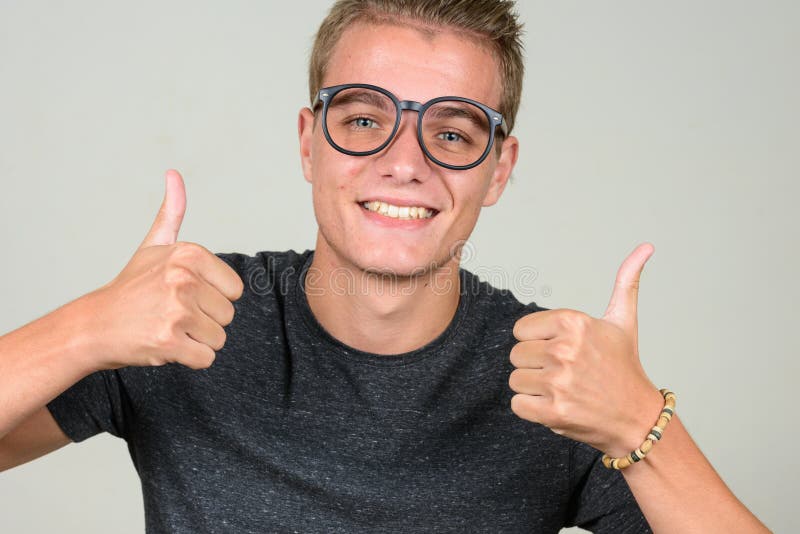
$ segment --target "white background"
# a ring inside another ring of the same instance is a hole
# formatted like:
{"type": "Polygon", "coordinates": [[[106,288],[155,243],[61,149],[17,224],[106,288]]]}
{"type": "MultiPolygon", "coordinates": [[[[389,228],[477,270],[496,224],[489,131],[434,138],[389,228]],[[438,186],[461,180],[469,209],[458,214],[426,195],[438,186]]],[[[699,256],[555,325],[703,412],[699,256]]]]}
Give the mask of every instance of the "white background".
{"type": "MultiPolygon", "coordinates": [[[[516,132],[523,147],[515,176],[498,205],[484,211],[472,239],[474,254],[465,267],[509,276],[489,281],[510,287],[513,273],[533,266],[539,275],[518,297],[548,307],[569,307],[599,316],[605,309],[619,264],[638,242],[651,241],[656,249],[642,276],[639,314],[641,358],[653,382],[677,392],[677,411],[697,443],[738,497],[775,532],[798,532],[794,481],[798,476],[795,380],[798,373],[798,197],[800,4],[792,1],[671,1],[546,2],[525,0],[518,6],[526,24],[527,78],[516,132]]],[[[168,2],[73,2],[2,0],[0,4],[0,240],[2,244],[0,332],[8,332],[109,281],[125,264],[149,228],[163,195],[163,171],[174,166],[185,175],[189,206],[180,237],[223,253],[313,248],[316,228],[308,185],[300,172],[296,134],[296,112],[307,103],[306,64],[312,37],[330,2],[168,2]]],[[[140,486],[123,441],[102,434],[0,475],[0,532],[131,533],[144,531],[140,486]]]]}

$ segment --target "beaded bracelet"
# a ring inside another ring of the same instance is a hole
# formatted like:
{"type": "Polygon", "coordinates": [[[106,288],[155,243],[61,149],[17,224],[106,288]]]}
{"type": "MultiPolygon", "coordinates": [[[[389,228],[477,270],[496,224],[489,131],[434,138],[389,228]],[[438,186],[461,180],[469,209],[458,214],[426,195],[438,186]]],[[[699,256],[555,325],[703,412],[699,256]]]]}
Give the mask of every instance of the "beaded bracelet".
{"type": "Polygon", "coordinates": [[[640,447],[630,453],[626,456],[618,458],[611,458],[606,454],[603,455],[602,460],[603,465],[607,468],[621,470],[645,458],[655,442],[660,440],[663,434],[664,429],[671,419],[674,413],[676,397],[674,393],[666,389],[659,389],[665,400],[665,405],[661,412],[656,425],[652,427],[647,437],[640,447]]]}

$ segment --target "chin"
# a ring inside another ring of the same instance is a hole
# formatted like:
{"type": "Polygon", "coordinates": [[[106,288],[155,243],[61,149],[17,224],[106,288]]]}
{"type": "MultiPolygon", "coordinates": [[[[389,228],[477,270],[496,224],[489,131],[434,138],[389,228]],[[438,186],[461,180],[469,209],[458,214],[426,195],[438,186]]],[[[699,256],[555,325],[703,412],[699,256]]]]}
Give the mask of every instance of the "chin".
{"type": "Polygon", "coordinates": [[[452,256],[456,251],[441,247],[441,243],[433,243],[434,239],[419,236],[407,240],[407,236],[388,238],[382,235],[374,235],[369,232],[360,232],[358,226],[352,232],[342,231],[349,225],[331,225],[333,232],[326,232],[327,227],[320,226],[317,243],[318,247],[327,250],[325,257],[331,255],[335,264],[341,267],[349,266],[373,276],[392,278],[406,278],[424,276],[455,263],[458,267],[458,259],[452,256]]]}
{"type": "Polygon", "coordinates": [[[405,278],[424,276],[436,271],[450,262],[453,258],[446,254],[439,256],[432,252],[424,251],[419,249],[406,251],[373,249],[367,252],[356,253],[353,263],[357,265],[360,269],[371,274],[388,277],[405,278]]]}
{"type": "Polygon", "coordinates": [[[423,254],[411,255],[413,254],[400,254],[390,252],[380,253],[377,251],[367,253],[358,255],[357,261],[354,262],[364,271],[373,274],[389,277],[409,277],[423,274],[430,270],[433,262],[423,254]]]}

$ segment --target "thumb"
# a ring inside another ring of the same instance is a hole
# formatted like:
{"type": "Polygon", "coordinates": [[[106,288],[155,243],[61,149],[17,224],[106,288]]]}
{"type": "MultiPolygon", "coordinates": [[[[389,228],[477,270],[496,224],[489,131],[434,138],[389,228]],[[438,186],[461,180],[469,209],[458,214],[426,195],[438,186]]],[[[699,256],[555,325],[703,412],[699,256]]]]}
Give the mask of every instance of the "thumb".
{"type": "Polygon", "coordinates": [[[654,252],[654,246],[646,242],[639,245],[623,262],[618,271],[614,287],[604,318],[622,327],[636,327],[639,281],[645,264],[654,252]]]}
{"type": "Polygon", "coordinates": [[[154,222],[139,248],[158,245],[167,245],[176,243],[179,230],[184,216],[186,205],[186,198],[184,182],[179,172],[171,168],[166,172],[165,181],[165,194],[161,206],[154,222]]]}

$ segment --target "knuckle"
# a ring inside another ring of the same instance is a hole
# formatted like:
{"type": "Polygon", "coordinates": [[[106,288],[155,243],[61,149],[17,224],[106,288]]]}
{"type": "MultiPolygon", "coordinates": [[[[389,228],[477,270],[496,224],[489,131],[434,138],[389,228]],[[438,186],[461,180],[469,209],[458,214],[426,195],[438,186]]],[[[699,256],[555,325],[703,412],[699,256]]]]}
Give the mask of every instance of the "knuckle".
{"type": "Polygon", "coordinates": [[[549,345],[548,350],[549,354],[556,358],[561,358],[569,350],[569,346],[567,342],[562,339],[552,341],[549,345]]]}
{"type": "Polygon", "coordinates": [[[525,408],[523,400],[524,398],[522,394],[517,394],[512,396],[511,400],[510,405],[512,412],[518,416],[522,418],[525,413],[525,408]]]}
{"type": "Polygon", "coordinates": [[[510,373],[508,381],[509,387],[514,391],[520,392],[520,391],[524,384],[523,370],[519,369],[516,369],[510,373]]]}
{"type": "Polygon", "coordinates": [[[554,402],[551,409],[551,418],[552,426],[559,427],[564,427],[568,425],[569,421],[569,411],[567,406],[565,402],[554,402]]]}
{"type": "Polygon", "coordinates": [[[210,367],[213,363],[216,357],[214,351],[207,347],[207,350],[201,350],[201,352],[197,358],[193,359],[189,366],[195,369],[206,369],[210,367]]]}
{"type": "Polygon", "coordinates": [[[191,315],[188,309],[177,301],[173,305],[168,307],[164,314],[164,318],[163,325],[171,337],[177,337],[178,329],[186,325],[188,319],[191,315]]]}
{"type": "Polygon", "coordinates": [[[571,323],[570,310],[560,310],[559,311],[556,317],[556,322],[560,329],[568,329],[571,327],[571,323]]]}
{"type": "Polygon", "coordinates": [[[541,420],[542,414],[538,413],[533,404],[529,395],[518,393],[512,397],[510,404],[512,412],[519,417],[528,421],[534,422],[538,422],[541,420]]]}
{"type": "Polygon", "coordinates": [[[146,359],[146,363],[148,366],[152,366],[156,367],[165,365],[167,363],[167,359],[165,357],[156,355],[151,355],[146,359]]]}
{"type": "Polygon", "coordinates": [[[218,336],[216,341],[213,347],[214,351],[218,351],[223,348],[227,340],[227,336],[224,330],[220,327],[218,336]]]}
{"type": "Polygon", "coordinates": [[[244,289],[244,284],[242,278],[234,270],[234,277],[231,278],[234,280],[234,300],[238,300],[243,295],[244,289]]]}
{"type": "Polygon", "coordinates": [[[584,333],[588,331],[590,325],[591,319],[588,315],[582,312],[576,312],[575,319],[576,324],[576,328],[580,333],[584,333]]]}
{"type": "Polygon", "coordinates": [[[581,316],[581,312],[569,309],[563,309],[558,316],[558,324],[564,329],[571,331],[581,328],[582,319],[581,316]]]}
{"type": "Polygon", "coordinates": [[[514,367],[522,367],[523,361],[523,357],[521,353],[520,343],[516,343],[511,349],[509,357],[510,361],[514,367]]]}
{"type": "Polygon", "coordinates": [[[153,346],[158,349],[165,350],[171,350],[174,345],[176,336],[174,329],[174,323],[167,321],[158,328],[157,328],[153,335],[153,346]]]}
{"type": "Polygon", "coordinates": [[[520,319],[515,322],[512,331],[513,336],[517,339],[521,339],[520,338],[523,332],[523,328],[522,319],[520,319]]]}
{"type": "Polygon", "coordinates": [[[188,241],[181,241],[176,243],[176,249],[182,251],[182,253],[190,255],[198,254],[202,254],[206,249],[201,245],[197,243],[188,241]]]}
{"type": "Polygon", "coordinates": [[[567,328],[572,328],[572,322],[573,318],[571,310],[566,309],[559,311],[558,318],[558,323],[560,327],[567,328]]]}
{"type": "Polygon", "coordinates": [[[554,374],[550,382],[554,397],[562,397],[570,391],[572,387],[572,372],[568,369],[561,369],[559,372],[554,374]]]}
{"type": "Polygon", "coordinates": [[[571,344],[565,341],[558,341],[553,344],[550,351],[553,357],[558,361],[563,363],[568,362],[573,362],[575,359],[575,352],[571,344]]]}
{"type": "Polygon", "coordinates": [[[168,269],[167,269],[164,275],[164,282],[170,287],[178,289],[186,288],[195,285],[197,281],[195,275],[189,269],[179,265],[173,265],[168,269]]]}
{"type": "Polygon", "coordinates": [[[235,315],[235,308],[233,304],[228,302],[224,312],[223,321],[223,326],[226,326],[232,323],[235,315]]]}
{"type": "Polygon", "coordinates": [[[180,263],[186,262],[191,263],[196,261],[201,255],[208,253],[206,248],[196,243],[182,241],[174,244],[170,256],[171,260],[180,263]]]}

